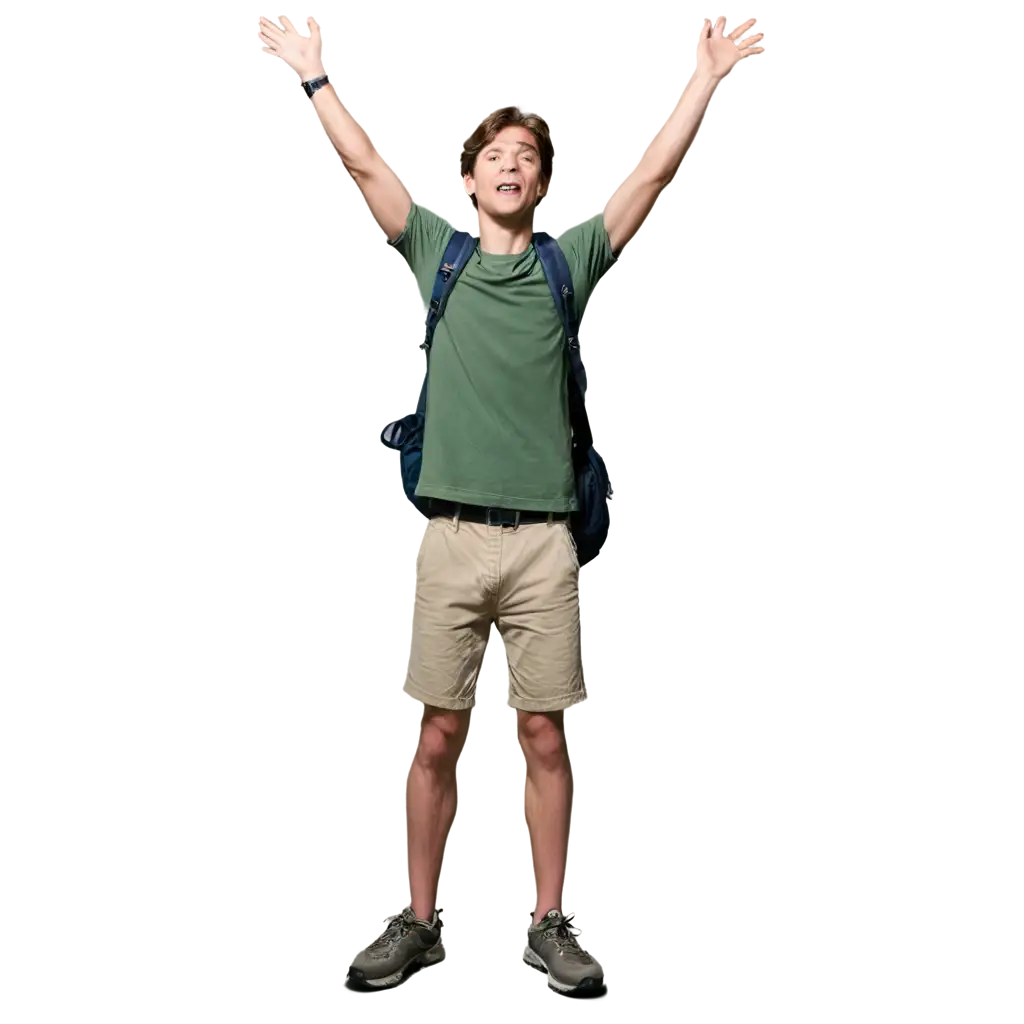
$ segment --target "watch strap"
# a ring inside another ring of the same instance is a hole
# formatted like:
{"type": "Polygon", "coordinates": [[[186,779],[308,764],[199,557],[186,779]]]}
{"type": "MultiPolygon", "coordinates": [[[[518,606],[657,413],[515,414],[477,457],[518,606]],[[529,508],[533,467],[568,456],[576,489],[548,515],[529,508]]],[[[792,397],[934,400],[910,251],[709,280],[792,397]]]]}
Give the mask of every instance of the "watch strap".
{"type": "Polygon", "coordinates": [[[328,75],[324,75],[307,81],[303,81],[302,85],[308,97],[312,97],[313,93],[325,85],[329,83],[328,75]]]}

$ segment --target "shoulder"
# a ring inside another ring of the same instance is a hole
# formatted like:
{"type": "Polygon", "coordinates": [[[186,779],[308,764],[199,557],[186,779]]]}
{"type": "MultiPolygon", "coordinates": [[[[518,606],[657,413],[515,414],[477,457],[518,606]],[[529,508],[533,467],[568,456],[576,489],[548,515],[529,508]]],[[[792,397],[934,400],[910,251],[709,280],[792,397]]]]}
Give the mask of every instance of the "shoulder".
{"type": "Polygon", "coordinates": [[[604,221],[603,211],[570,228],[557,237],[557,241],[568,259],[573,258],[580,262],[595,256],[610,264],[617,260],[618,254],[611,251],[610,239],[604,221]]]}
{"type": "Polygon", "coordinates": [[[422,240],[434,247],[440,245],[442,249],[455,231],[454,227],[446,220],[428,209],[413,202],[410,208],[403,230],[393,239],[387,239],[388,245],[401,249],[412,240],[422,240]]]}
{"type": "Polygon", "coordinates": [[[445,248],[458,228],[455,222],[426,203],[414,202],[405,224],[397,238],[387,240],[386,244],[417,277],[435,271],[445,248]]]}
{"type": "Polygon", "coordinates": [[[607,229],[604,225],[604,214],[600,209],[569,223],[559,225],[552,233],[568,264],[578,301],[584,302],[614,260],[607,229]]]}

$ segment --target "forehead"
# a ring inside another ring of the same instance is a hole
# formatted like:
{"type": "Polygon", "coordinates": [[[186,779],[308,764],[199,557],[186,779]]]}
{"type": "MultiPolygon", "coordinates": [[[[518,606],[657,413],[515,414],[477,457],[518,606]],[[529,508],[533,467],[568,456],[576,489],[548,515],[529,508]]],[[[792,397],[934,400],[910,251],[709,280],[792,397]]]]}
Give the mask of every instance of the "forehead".
{"type": "Polygon", "coordinates": [[[493,140],[488,144],[487,149],[492,147],[513,148],[523,145],[536,149],[536,140],[529,130],[520,126],[509,126],[498,132],[493,140]]]}

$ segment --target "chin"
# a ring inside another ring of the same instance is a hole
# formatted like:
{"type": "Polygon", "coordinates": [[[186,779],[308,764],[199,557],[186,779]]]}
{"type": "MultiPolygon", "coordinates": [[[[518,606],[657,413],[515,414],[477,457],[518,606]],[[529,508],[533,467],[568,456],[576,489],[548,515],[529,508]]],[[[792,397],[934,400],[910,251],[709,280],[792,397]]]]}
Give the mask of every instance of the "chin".
{"type": "Polygon", "coordinates": [[[500,202],[487,206],[487,212],[493,216],[499,217],[520,214],[530,209],[533,205],[527,199],[522,199],[515,203],[500,202]]]}

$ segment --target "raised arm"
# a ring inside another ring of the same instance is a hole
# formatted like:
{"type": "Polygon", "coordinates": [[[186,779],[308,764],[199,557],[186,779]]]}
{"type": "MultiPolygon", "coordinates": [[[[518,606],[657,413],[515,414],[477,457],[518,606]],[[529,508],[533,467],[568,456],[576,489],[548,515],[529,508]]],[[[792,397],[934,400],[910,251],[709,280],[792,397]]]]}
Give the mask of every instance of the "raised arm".
{"type": "Polygon", "coordinates": [[[726,33],[726,18],[706,19],[699,34],[695,74],[688,85],[682,89],[669,116],[642,156],[626,173],[604,207],[604,225],[607,230],[612,252],[617,252],[628,242],[655,200],[672,178],[694,131],[720,83],[743,59],[761,51],[762,35],[757,23],[749,22],[732,34],[726,33]]]}
{"type": "MultiPolygon", "coordinates": [[[[411,197],[397,176],[376,151],[367,135],[342,104],[332,85],[328,84],[313,93],[312,102],[327,134],[347,170],[361,190],[373,216],[389,240],[397,237],[404,228],[412,203],[411,197]]],[[[319,27],[313,18],[306,19],[312,35],[308,37],[299,34],[287,18],[280,16],[283,29],[262,16],[259,20],[259,38],[265,43],[263,50],[284,60],[299,76],[301,82],[325,75],[321,55],[321,36],[319,27]]]]}

